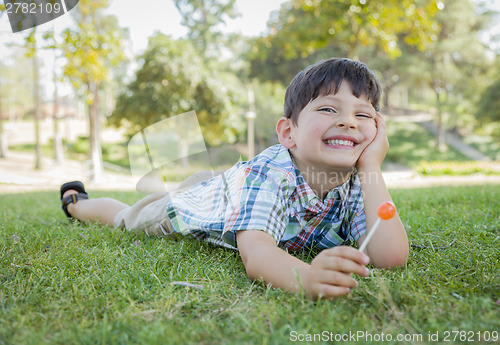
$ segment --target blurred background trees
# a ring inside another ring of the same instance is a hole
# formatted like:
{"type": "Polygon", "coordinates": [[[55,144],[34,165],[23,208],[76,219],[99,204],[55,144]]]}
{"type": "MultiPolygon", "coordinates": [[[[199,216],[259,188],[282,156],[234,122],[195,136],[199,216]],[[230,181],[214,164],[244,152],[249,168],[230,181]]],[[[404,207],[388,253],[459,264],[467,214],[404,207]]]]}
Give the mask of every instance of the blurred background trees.
{"type": "Polygon", "coordinates": [[[101,91],[104,87],[106,82],[110,80],[113,68],[119,65],[124,59],[124,46],[123,40],[127,37],[126,31],[119,27],[115,16],[104,15],[103,11],[108,5],[108,0],[94,0],[90,1],[80,1],[73,14],[77,27],[65,29],[62,35],[63,40],[61,47],[67,62],[64,68],[64,74],[70,81],[76,92],[83,97],[88,107],[89,127],[90,159],[92,167],[90,179],[94,181],[100,181],[102,173],[102,153],[100,141],[100,122],[99,104],[101,91]]]}
{"type": "Polygon", "coordinates": [[[174,40],[163,34],[158,33],[149,39],[148,49],[140,56],[141,66],[135,74],[135,78],[117,98],[117,104],[113,113],[109,118],[110,123],[116,126],[125,126],[131,136],[144,128],[171,116],[195,110],[204,131],[204,136],[209,144],[216,145],[222,142],[234,142],[238,132],[242,129],[241,122],[236,115],[242,111],[238,106],[242,96],[228,86],[239,82],[222,76],[217,76],[203,65],[203,60],[190,40],[174,40]]]}
{"type": "MultiPolygon", "coordinates": [[[[406,114],[416,111],[432,114],[438,127],[437,146],[444,146],[443,134],[446,129],[466,135],[473,133],[492,136],[493,140],[500,141],[500,94],[500,37],[490,32],[500,15],[491,9],[489,0],[285,0],[278,11],[271,13],[266,32],[256,37],[247,37],[223,30],[227,21],[239,15],[234,0],[172,0],[180,14],[187,33],[185,37],[174,38],[159,32],[150,37],[147,48],[136,56],[128,51],[129,43],[126,29],[119,27],[116,16],[105,14],[108,0],[82,0],[73,12],[74,24],[60,34],[45,38],[46,44],[59,53],[64,62],[64,80],[71,82],[75,95],[86,103],[89,119],[90,157],[95,168],[94,177],[99,175],[101,155],[99,124],[106,119],[107,123],[123,129],[130,135],[162,119],[192,110],[196,110],[208,144],[214,146],[224,143],[244,143],[246,139],[245,115],[252,106],[256,113],[256,139],[257,151],[277,141],[274,132],[275,121],[281,116],[285,88],[297,72],[318,60],[335,56],[359,59],[375,71],[384,89],[382,112],[388,114],[406,114]],[[250,105],[249,94],[254,94],[254,103],[250,105]]],[[[9,69],[5,64],[0,64],[0,89],[5,90],[0,97],[0,137],[3,123],[16,111],[27,113],[33,102],[23,103],[11,89],[23,83],[32,83],[22,72],[9,69]]]]}

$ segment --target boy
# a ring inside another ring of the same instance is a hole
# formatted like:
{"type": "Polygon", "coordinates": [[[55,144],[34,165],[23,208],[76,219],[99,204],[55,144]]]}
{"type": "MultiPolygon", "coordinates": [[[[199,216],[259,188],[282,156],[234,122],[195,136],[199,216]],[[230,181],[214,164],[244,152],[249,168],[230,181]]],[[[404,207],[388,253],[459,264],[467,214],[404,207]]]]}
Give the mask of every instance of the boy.
{"type": "Polygon", "coordinates": [[[379,168],[388,150],[386,125],[378,111],[380,87],[373,73],[362,63],[346,59],[333,58],[314,64],[298,74],[286,89],[284,117],[278,120],[276,128],[280,144],[270,147],[248,162],[242,162],[217,177],[188,187],[170,195],[160,193],[149,195],[131,207],[116,200],[105,198],[88,200],[82,183],[72,182],[61,186],[61,197],[66,214],[82,221],[96,220],[105,224],[159,234],[188,234],[207,241],[239,250],[248,276],[252,279],[262,279],[273,286],[297,293],[302,289],[313,299],[322,298],[331,299],[345,294],[358,285],[351,275],[369,276],[366,266],[370,261],[374,266],[385,268],[405,265],[408,256],[409,248],[405,230],[398,215],[385,222],[373,237],[366,249],[368,256],[347,245],[353,238],[360,246],[367,236],[366,231],[376,221],[378,205],[391,200],[379,168]],[[283,250],[295,251],[306,247],[322,250],[309,265],[283,250]]]}

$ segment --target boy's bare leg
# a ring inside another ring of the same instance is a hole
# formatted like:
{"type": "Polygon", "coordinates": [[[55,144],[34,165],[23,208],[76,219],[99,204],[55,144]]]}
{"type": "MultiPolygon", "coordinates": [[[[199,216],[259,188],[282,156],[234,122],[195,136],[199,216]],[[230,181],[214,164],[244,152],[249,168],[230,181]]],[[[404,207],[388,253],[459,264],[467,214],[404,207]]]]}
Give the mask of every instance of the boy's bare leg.
{"type": "MultiPolygon", "coordinates": [[[[109,198],[98,198],[94,199],[79,200],[75,203],[70,203],[67,208],[72,217],[83,222],[90,222],[94,221],[111,226],[114,226],[114,220],[118,212],[129,206],[115,199],[109,198]]],[[[63,198],[68,195],[77,193],[77,190],[68,190],[63,194],[63,198]]]]}

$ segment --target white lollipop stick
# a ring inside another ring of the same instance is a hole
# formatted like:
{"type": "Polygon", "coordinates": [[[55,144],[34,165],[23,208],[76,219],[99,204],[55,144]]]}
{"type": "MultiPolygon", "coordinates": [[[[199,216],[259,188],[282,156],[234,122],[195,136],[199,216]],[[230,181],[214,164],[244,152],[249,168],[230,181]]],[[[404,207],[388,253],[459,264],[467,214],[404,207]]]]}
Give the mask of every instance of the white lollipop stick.
{"type": "Polygon", "coordinates": [[[380,223],[381,219],[379,216],[369,232],[366,238],[359,249],[361,252],[365,249],[370,240],[375,232],[375,231],[380,223]]]}
{"type": "Polygon", "coordinates": [[[377,213],[378,215],[376,222],[373,225],[367,236],[359,249],[361,252],[365,249],[380,223],[381,219],[388,220],[392,218],[395,214],[396,213],[396,209],[394,205],[390,202],[387,202],[382,204],[379,208],[377,213]]]}

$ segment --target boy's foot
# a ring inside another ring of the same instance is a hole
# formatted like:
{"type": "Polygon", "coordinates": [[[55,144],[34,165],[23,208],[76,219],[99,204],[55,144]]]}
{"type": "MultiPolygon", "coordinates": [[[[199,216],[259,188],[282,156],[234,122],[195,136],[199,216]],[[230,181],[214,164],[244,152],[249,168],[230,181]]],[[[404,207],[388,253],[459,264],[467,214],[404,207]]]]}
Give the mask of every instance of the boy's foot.
{"type": "Polygon", "coordinates": [[[74,219],[68,211],[67,208],[70,203],[75,203],[80,200],[88,199],[88,195],[86,191],[82,182],[78,181],[74,181],[63,184],[60,189],[61,199],[60,199],[62,204],[61,206],[68,219],[74,219]]]}
{"type": "Polygon", "coordinates": [[[77,190],[71,189],[69,190],[68,190],[63,194],[62,198],[63,198],[69,195],[73,194],[77,194],[78,192],[77,190]]]}

